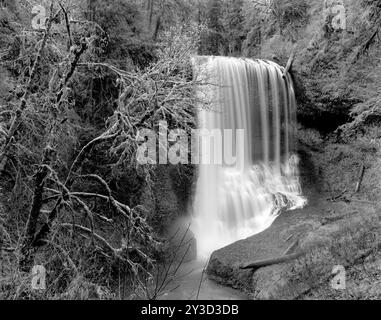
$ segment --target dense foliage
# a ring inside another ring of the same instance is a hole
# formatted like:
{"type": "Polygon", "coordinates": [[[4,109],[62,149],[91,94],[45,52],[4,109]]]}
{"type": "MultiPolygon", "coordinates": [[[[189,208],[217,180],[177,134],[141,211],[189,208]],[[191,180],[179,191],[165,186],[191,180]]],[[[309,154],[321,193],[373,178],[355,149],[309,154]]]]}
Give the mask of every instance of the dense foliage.
{"type": "Polygon", "coordinates": [[[0,293],[5,298],[35,298],[38,293],[29,291],[28,274],[34,264],[42,263],[48,270],[51,287],[44,293],[45,297],[89,298],[95,295],[101,298],[113,297],[116,291],[123,297],[155,297],[166,285],[152,286],[150,282],[158,264],[153,261],[164,256],[158,254],[166,247],[159,231],[171,217],[167,214],[159,220],[151,216],[141,202],[143,192],[152,188],[154,168],[138,165],[135,154],[139,141],[139,129],[156,129],[160,120],[166,120],[169,125],[188,129],[194,126],[193,108],[195,104],[194,89],[197,84],[191,74],[190,58],[198,43],[198,29],[180,20],[169,20],[168,10],[176,10],[177,2],[167,2],[165,8],[149,8],[151,16],[162,19],[153,34],[149,23],[144,25],[146,14],[141,2],[117,1],[58,2],[52,0],[45,30],[37,31],[31,29],[27,19],[34,2],[19,6],[7,5],[1,8],[2,35],[2,99],[0,107],[1,127],[1,204],[1,237],[2,265],[6,261],[0,293]],[[123,276],[123,287],[119,281],[123,276]]]}

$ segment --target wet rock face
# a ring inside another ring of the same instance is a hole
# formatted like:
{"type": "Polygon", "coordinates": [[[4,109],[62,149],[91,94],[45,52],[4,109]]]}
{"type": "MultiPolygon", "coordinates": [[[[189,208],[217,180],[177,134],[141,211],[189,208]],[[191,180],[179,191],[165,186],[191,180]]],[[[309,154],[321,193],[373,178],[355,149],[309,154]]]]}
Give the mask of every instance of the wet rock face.
{"type": "Polygon", "coordinates": [[[188,210],[191,202],[195,170],[193,166],[182,166],[158,165],[152,174],[150,186],[146,183],[143,189],[139,204],[140,203],[148,210],[150,223],[158,233],[162,233],[171,228],[178,218],[182,217],[186,217],[190,214],[188,210]]]}
{"type": "Polygon", "coordinates": [[[168,229],[169,245],[169,255],[177,262],[181,262],[186,263],[197,259],[197,242],[195,237],[193,233],[190,229],[190,220],[185,218],[180,218],[172,224],[168,229]]]}
{"type": "MultiPolygon", "coordinates": [[[[338,260],[330,254],[330,243],[335,239],[340,239],[341,235],[346,235],[346,229],[358,230],[363,222],[376,214],[373,207],[363,207],[361,213],[354,204],[336,203],[328,203],[320,199],[312,200],[312,204],[303,209],[292,212],[284,212],[270,228],[262,233],[224,248],[213,253],[210,260],[207,271],[210,277],[220,283],[247,292],[251,298],[256,300],[277,299],[295,299],[309,291],[314,284],[314,277],[322,277],[323,281],[329,283],[330,272],[335,264],[345,263],[345,259],[338,260]],[[308,253],[300,258],[255,269],[244,270],[239,267],[252,262],[282,257],[304,251],[308,253]],[[324,253],[314,254],[317,248],[324,253]],[[316,268],[308,275],[308,268],[316,268]],[[303,269],[303,274],[297,271],[303,269]]],[[[354,249],[349,253],[355,255],[358,250],[354,249]]]]}

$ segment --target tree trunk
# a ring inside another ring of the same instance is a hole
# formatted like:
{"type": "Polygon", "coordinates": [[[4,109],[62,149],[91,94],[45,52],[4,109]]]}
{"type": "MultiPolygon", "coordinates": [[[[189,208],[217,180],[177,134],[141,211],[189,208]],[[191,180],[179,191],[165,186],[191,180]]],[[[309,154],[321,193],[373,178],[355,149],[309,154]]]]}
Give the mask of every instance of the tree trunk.
{"type": "Polygon", "coordinates": [[[147,29],[150,33],[152,27],[153,11],[154,6],[153,4],[153,0],[148,0],[147,11],[147,29]]]}
{"type": "Polygon", "coordinates": [[[161,26],[161,16],[158,16],[156,23],[155,28],[153,35],[153,40],[156,41],[158,36],[159,31],[161,26]]]}
{"type": "Polygon", "coordinates": [[[19,264],[21,269],[25,271],[29,271],[32,263],[33,263],[32,245],[37,228],[39,218],[43,202],[43,197],[46,177],[49,175],[49,168],[55,153],[55,151],[49,147],[45,147],[43,161],[35,177],[35,185],[33,198],[32,205],[26,227],[21,247],[21,254],[22,256],[19,264]]]}
{"type": "MultiPolygon", "coordinates": [[[[56,152],[49,146],[54,140],[54,129],[50,134],[49,142],[44,151],[44,155],[42,163],[38,171],[35,176],[35,190],[34,188],[32,207],[29,216],[21,248],[21,255],[22,257],[19,264],[21,269],[25,271],[29,271],[32,263],[33,263],[34,253],[37,247],[44,243],[45,238],[49,235],[52,225],[57,216],[63,199],[59,199],[50,214],[48,220],[41,229],[38,234],[36,234],[37,226],[43,202],[44,188],[46,179],[49,174],[49,168],[55,157],[56,152]]],[[[70,68],[68,72],[61,83],[59,92],[57,93],[56,106],[59,107],[62,100],[64,87],[68,84],[74,73],[81,56],[88,47],[86,41],[82,41],[81,45],[74,53],[74,58],[71,63],[70,68]]],[[[59,124],[55,124],[56,127],[59,124]]]]}

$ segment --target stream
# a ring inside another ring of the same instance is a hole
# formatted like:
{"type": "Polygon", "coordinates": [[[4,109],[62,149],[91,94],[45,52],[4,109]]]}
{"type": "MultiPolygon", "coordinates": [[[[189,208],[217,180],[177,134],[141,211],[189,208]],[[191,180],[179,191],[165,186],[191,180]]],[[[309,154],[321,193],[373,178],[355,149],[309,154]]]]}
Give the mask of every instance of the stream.
{"type": "Polygon", "coordinates": [[[208,278],[208,277],[203,271],[206,265],[206,260],[195,260],[195,261],[184,263],[177,272],[177,276],[166,293],[161,296],[159,300],[247,300],[248,298],[245,294],[237,290],[220,285],[208,278]],[[201,280],[201,286],[199,285],[201,280]]]}

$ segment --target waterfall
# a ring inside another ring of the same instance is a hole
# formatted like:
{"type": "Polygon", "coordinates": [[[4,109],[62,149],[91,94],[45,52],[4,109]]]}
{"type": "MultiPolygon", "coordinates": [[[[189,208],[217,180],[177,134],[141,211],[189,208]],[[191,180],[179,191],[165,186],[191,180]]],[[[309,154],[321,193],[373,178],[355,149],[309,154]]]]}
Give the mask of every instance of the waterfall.
{"type": "Polygon", "coordinates": [[[284,69],[273,62],[225,57],[196,57],[193,63],[196,77],[202,77],[205,85],[200,87],[198,94],[203,102],[198,112],[199,129],[214,133],[208,143],[200,139],[200,161],[196,191],[193,209],[194,213],[192,229],[196,237],[199,256],[207,256],[215,250],[263,231],[270,227],[282,210],[291,210],[305,206],[306,200],[302,197],[298,174],[298,159],[294,152],[294,139],[296,128],[296,103],[292,80],[289,74],[284,75],[284,69]],[[222,154],[223,161],[202,161],[206,158],[216,160],[222,154]]]}

